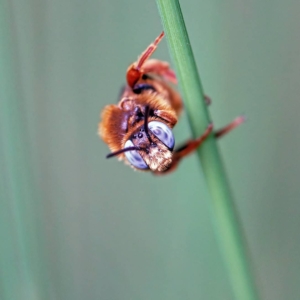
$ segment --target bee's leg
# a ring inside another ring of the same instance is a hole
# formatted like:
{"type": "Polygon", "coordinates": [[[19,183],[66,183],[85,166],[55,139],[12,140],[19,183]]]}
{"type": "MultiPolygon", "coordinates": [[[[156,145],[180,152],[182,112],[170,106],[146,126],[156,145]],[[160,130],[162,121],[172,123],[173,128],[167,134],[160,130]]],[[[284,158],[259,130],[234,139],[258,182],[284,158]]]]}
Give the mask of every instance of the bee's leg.
{"type": "MultiPolygon", "coordinates": [[[[195,151],[206,139],[212,131],[214,125],[210,124],[202,135],[198,138],[194,140],[191,140],[174,151],[172,163],[169,169],[164,172],[165,173],[160,173],[161,174],[165,174],[175,170],[177,166],[181,159],[195,151]]],[[[217,138],[221,137],[237,127],[242,124],[245,120],[245,116],[239,116],[226,126],[222,128],[214,133],[216,137],[217,138]]],[[[155,175],[159,175],[159,173],[155,173],[157,174],[155,175]]]]}
{"type": "Polygon", "coordinates": [[[177,166],[181,159],[195,151],[206,139],[212,131],[213,127],[213,123],[209,124],[204,133],[198,138],[194,140],[190,140],[188,141],[183,145],[174,151],[173,156],[172,164],[171,164],[170,168],[163,173],[164,174],[175,170],[177,166]]]}
{"type": "Polygon", "coordinates": [[[136,62],[129,66],[126,77],[127,78],[127,82],[130,87],[133,88],[134,86],[144,73],[146,73],[144,69],[144,65],[147,60],[153,53],[156,50],[157,46],[163,37],[164,36],[164,32],[162,32],[155,40],[152,44],[150,44],[147,48],[141,55],[136,62]]]}
{"type": "Polygon", "coordinates": [[[145,74],[150,73],[157,75],[170,82],[174,84],[177,84],[177,80],[175,72],[171,69],[169,63],[164,61],[162,61],[155,59],[148,59],[143,66],[143,70],[145,74]]]}
{"type": "Polygon", "coordinates": [[[224,127],[216,131],[215,134],[216,137],[219,138],[230,132],[230,131],[234,129],[240,125],[246,120],[245,116],[239,116],[236,118],[230,123],[224,127]]]}
{"type": "Polygon", "coordinates": [[[212,102],[210,97],[206,95],[204,95],[204,98],[206,105],[210,105],[211,103],[212,102]]]}

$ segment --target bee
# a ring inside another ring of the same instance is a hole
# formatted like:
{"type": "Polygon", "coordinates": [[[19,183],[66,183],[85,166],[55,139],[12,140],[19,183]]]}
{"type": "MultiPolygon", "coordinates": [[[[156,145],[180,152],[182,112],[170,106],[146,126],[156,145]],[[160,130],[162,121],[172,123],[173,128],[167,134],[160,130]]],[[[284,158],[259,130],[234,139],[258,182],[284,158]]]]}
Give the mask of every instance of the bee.
{"type": "MultiPolygon", "coordinates": [[[[106,156],[108,158],[116,156],[121,160],[130,165],[135,169],[147,171],[151,171],[155,174],[165,174],[176,169],[180,160],[195,151],[205,140],[213,130],[213,125],[209,124],[201,136],[196,139],[187,141],[184,145],[174,150],[175,140],[172,129],[176,124],[183,108],[181,97],[174,87],[177,83],[175,72],[170,68],[169,63],[155,59],[149,59],[164,36],[164,31],[146,49],[141,55],[136,62],[132,63],[127,70],[126,77],[127,83],[122,92],[118,105],[109,105],[104,108],[102,112],[102,120],[99,124],[99,135],[108,146],[112,152],[106,156]]],[[[239,117],[222,129],[214,133],[216,137],[222,136],[240,124],[244,121],[244,117],[239,117]]],[[[205,97],[208,105],[210,101],[209,97],[205,97]]]]}

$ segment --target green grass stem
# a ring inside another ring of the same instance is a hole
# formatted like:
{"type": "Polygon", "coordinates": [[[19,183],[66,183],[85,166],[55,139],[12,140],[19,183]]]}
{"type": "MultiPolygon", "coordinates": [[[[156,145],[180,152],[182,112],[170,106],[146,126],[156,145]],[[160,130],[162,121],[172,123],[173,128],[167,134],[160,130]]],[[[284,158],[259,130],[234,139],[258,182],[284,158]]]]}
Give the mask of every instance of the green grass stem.
{"type": "MultiPolygon", "coordinates": [[[[225,262],[235,298],[239,300],[252,300],[259,299],[250,268],[246,253],[245,244],[230,190],[215,138],[212,133],[208,139],[197,151],[211,196],[210,206],[217,236],[223,257],[225,262]]],[[[205,103],[203,90],[185,25],[178,0],[156,0],[166,35],[170,52],[175,68],[179,83],[179,86],[183,97],[192,132],[194,137],[200,136],[204,131],[210,122],[210,118],[207,107],[205,103]]]]}

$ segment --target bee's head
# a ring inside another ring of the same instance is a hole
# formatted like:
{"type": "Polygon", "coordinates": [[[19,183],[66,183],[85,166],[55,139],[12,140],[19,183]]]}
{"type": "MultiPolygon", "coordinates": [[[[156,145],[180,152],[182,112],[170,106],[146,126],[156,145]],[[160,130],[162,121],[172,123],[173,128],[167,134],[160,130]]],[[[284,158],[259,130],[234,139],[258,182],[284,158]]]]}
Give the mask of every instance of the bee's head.
{"type": "Polygon", "coordinates": [[[145,117],[144,124],[139,127],[129,138],[124,144],[124,148],[116,152],[110,154],[106,157],[111,157],[119,154],[124,153],[129,163],[135,168],[145,170],[149,169],[155,172],[162,172],[168,169],[172,161],[172,153],[175,143],[174,136],[171,129],[163,122],[157,120],[148,122],[149,107],[147,107],[145,111],[145,117]]]}
{"type": "Polygon", "coordinates": [[[126,141],[124,148],[125,149],[134,147],[136,150],[125,151],[125,156],[132,166],[138,169],[150,169],[155,172],[156,171],[161,172],[167,169],[170,165],[172,161],[172,152],[174,147],[175,141],[174,136],[171,129],[164,123],[159,121],[151,121],[148,125],[148,134],[147,134],[144,126],[142,126],[132,135],[130,139],[126,141]]]}

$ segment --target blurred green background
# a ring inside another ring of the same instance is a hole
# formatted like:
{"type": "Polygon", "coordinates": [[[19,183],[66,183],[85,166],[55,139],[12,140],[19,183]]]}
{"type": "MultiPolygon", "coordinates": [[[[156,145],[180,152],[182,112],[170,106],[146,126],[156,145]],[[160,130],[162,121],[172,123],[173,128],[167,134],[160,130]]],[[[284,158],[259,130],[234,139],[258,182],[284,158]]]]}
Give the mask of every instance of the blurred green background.
{"type": "MultiPolygon", "coordinates": [[[[208,203],[210,199],[195,156],[187,158],[175,173],[164,178],[133,171],[115,159],[105,160],[109,148],[96,136],[100,110],[107,104],[118,102],[119,89],[125,81],[126,68],[162,30],[155,1],[63,0],[0,0],[0,198],[0,300],[81,299],[130,300],[234,299],[215,237],[208,203]]],[[[300,219],[300,141],[299,137],[300,87],[300,47],[299,28],[300,2],[295,0],[249,1],[194,1],[180,1],[205,91],[213,100],[210,110],[216,127],[220,127],[243,112],[249,117],[246,124],[219,142],[252,259],[254,273],[263,300],[300,299],[300,241],[299,237],[300,219]]],[[[185,114],[174,131],[178,142],[186,140],[191,136],[185,114]]],[[[155,54],[156,58],[169,60],[167,46],[164,40],[155,54]]]]}

